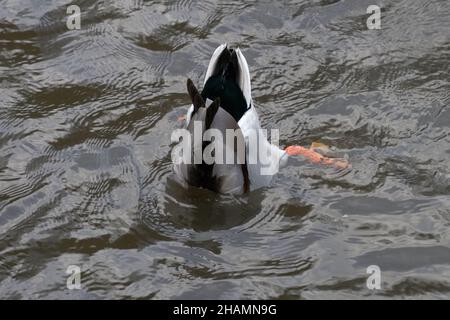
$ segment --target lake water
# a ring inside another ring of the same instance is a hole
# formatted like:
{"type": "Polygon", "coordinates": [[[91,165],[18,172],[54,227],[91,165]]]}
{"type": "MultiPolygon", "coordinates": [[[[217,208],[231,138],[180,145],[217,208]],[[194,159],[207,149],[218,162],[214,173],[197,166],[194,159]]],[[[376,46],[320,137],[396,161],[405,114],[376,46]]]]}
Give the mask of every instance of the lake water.
{"type": "Polygon", "coordinates": [[[67,1],[0,0],[0,298],[93,299],[113,298],[196,299],[450,298],[450,2],[437,0],[369,1],[228,1],[74,1],[81,8],[81,30],[67,30],[67,1]],[[184,190],[171,177],[171,131],[180,126],[176,118],[185,112],[190,102],[184,85],[188,76],[200,87],[212,52],[223,42],[240,47],[250,66],[253,99],[264,127],[280,129],[280,145],[310,145],[313,141],[331,145],[348,154],[352,170],[339,170],[302,161],[281,170],[269,186],[242,196],[220,195],[200,189],[184,190]],[[373,4],[381,6],[381,30],[368,30],[366,8],[373,4]],[[381,290],[371,290],[366,286],[368,266],[377,265],[381,272],[381,290]],[[77,265],[81,271],[81,290],[66,288],[68,266],[77,265]]]}

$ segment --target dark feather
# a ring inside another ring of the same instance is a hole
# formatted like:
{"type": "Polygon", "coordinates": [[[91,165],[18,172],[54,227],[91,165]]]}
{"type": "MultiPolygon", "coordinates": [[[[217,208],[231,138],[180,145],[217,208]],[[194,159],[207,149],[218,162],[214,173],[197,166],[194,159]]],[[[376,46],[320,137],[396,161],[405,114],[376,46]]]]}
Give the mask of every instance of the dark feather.
{"type": "Polygon", "coordinates": [[[199,108],[204,107],[205,107],[205,103],[204,100],[195,86],[191,79],[188,78],[187,81],[187,89],[193,105],[194,106],[194,110],[193,113],[195,113],[199,108]]]}
{"type": "Polygon", "coordinates": [[[238,84],[238,79],[241,77],[238,60],[236,53],[233,49],[225,48],[219,57],[213,73],[206,83],[202,91],[202,96],[204,100],[209,99],[214,101],[217,97],[221,97],[221,107],[231,114],[236,121],[239,121],[242,116],[243,116],[250,106],[247,103],[241,89],[238,84]]]}

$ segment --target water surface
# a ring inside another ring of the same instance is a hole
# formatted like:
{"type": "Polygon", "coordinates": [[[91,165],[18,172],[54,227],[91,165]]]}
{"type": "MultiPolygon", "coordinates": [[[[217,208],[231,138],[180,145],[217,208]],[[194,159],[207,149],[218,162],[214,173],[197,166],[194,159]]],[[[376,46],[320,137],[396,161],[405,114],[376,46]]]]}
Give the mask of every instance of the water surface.
{"type": "Polygon", "coordinates": [[[450,2],[442,0],[364,1],[212,1],[140,1],[74,1],[81,9],[81,30],[67,30],[67,1],[2,0],[0,10],[0,298],[95,299],[115,298],[191,299],[450,298],[450,2]],[[354,168],[342,171],[302,162],[281,170],[270,186],[243,196],[217,195],[205,190],[180,188],[171,178],[170,135],[190,102],[184,85],[188,76],[200,85],[213,50],[224,41],[241,48],[250,65],[254,101],[264,127],[280,129],[280,145],[299,144],[307,147],[313,140],[329,144],[347,153],[354,168]],[[378,264],[382,273],[382,289],[373,291],[366,288],[366,267],[378,264]],[[368,30],[366,8],[373,3],[382,6],[381,30],[368,30]],[[82,290],[66,289],[67,266],[78,265],[82,271],[82,290]]]}

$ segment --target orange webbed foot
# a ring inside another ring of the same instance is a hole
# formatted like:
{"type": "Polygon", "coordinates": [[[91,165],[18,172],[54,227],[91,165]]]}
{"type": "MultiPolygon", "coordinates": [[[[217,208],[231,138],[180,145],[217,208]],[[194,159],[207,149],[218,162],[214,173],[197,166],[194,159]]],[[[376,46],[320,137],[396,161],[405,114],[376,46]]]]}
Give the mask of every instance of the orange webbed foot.
{"type": "Polygon", "coordinates": [[[340,169],[344,169],[352,166],[344,159],[329,158],[315,151],[315,149],[328,149],[324,144],[313,143],[309,149],[299,146],[289,146],[285,148],[285,152],[290,156],[295,156],[299,155],[304,157],[313,163],[320,164],[328,165],[332,165],[340,169]]]}

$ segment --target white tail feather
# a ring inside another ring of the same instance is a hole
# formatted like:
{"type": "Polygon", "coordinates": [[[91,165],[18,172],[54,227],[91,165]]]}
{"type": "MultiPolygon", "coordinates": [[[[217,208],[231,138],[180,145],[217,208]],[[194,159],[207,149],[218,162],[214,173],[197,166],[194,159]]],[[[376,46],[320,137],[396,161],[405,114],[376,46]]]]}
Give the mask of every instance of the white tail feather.
{"type": "Polygon", "coordinates": [[[209,65],[207,69],[206,76],[205,74],[204,84],[206,84],[206,82],[211,76],[216,66],[218,58],[221,54],[226,47],[227,49],[227,43],[220,45],[214,52],[210,60],[209,65]]]}
{"type": "Polygon", "coordinates": [[[246,100],[248,108],[250,105],[252,100],[251,95],[251,88],[250,75],[248,65],[246,59],[238,47],[236,51],[240,69],[240,78],[239,85],[241,89],[246,100]]]}

